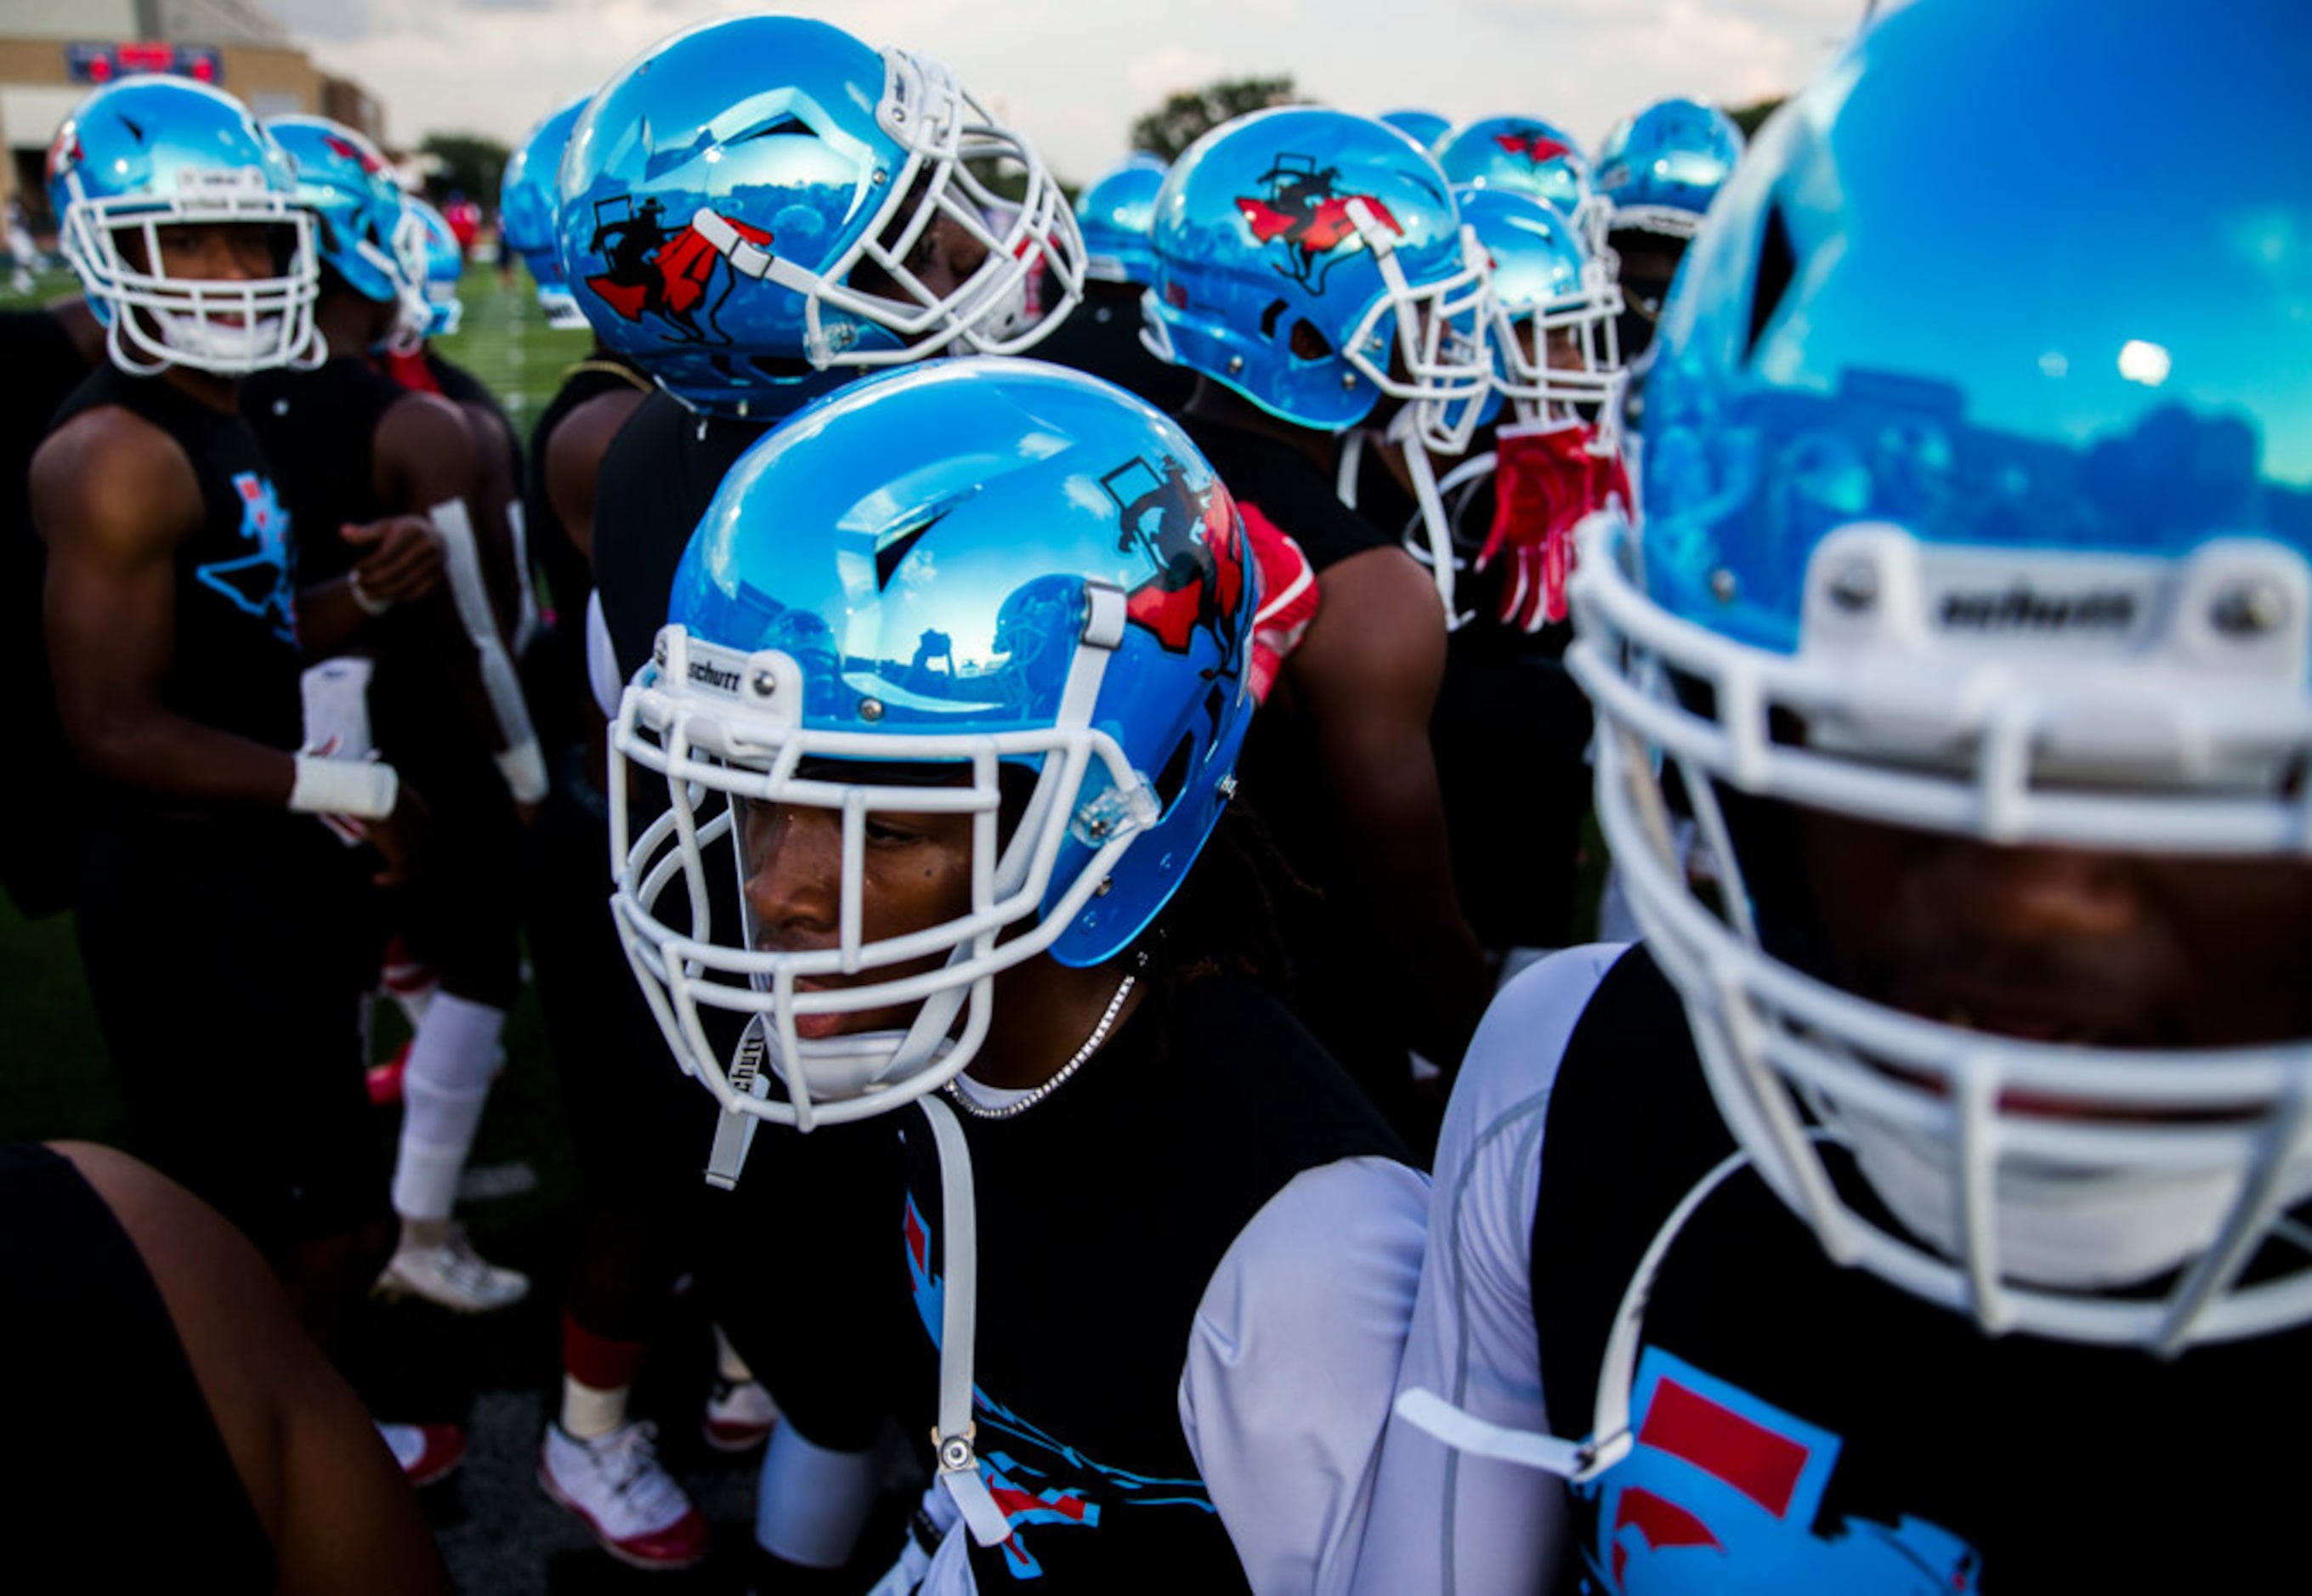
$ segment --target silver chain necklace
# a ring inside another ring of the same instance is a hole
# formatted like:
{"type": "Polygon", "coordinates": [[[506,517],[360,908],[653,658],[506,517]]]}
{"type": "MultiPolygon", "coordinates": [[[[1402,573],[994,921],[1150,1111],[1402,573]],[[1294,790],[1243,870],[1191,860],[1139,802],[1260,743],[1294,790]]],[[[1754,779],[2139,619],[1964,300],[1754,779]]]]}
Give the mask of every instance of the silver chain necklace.
{"type": "Polygon", "coordinates": [[[1003,1121],[1013,1118],[1039,1103],[1070,1078],[1102,1045],[1136,980],[1136,973],[1125,974],[1092,1032],[1073,1057],[1049,1078],[1020,1097],[995,1106],[984,1105],[968,1095],[956,1079],[944,1083],[941,1089],[951,1103],[969,1116],[985,1121],[1003,1121]]]}

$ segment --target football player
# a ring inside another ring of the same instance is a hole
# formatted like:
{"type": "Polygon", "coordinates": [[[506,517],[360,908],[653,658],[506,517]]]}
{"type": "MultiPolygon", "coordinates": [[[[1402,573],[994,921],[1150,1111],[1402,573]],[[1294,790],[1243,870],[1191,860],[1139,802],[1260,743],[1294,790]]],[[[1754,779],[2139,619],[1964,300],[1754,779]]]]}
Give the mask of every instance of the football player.
{"type": "MultiPolygon", "coordinates": [[[[391,764],[292,752],[300,746],[300,656],[342,648],[378,607],[420,597],[440,579],[440,551],[421,522],[402,519],[327,530],[360,553],[336,580],[298,586],[291,525],[267,460],[239,409],[239,386],[250,373],[316,360],[314,216],[298,204],[287,157],[231,96],[182,79],[130,78],[92,93],[59,130],[48,158],[52,202],[110,358],[66,403],[31,465],[31,510],[48,553],[44,615],[64,727],[100,797],[76,908],[78,939],[100,1025],[151,1156],[240,1225],[276,1261],[315,1339],[327,1349],[382,1260],[384,1197],[361,1077],[355,1003],[364,978],[330,927],[360,923],[369,891],[355,859],[308,817],[337,815],[379,847],[384,880],[400,876],[419,807],[391,764]],[[185,1069],[181,1017],[199,1013],[244,1015],[229,1071],[185,1069]],[[156,957],[154,926],[180,929],[156,957]]],[[[454,1464],[454,1439],[407,1428],[390,1437],[414,1474],[454,1464]]]]}
{"type": "Polygon", "coordinates": [[[2305,1260],[2312,875],[2302,774],[2312,746],[2312,459],[2305,447],[2312,340],[2281,247],[2312,214],[2300,76],[2301,13],[2269,0],[2231,0],[2179,31],[2165,6],[1938,0],[1884,16],[1766,127],[1695,241],[1655,345],[1642,526],[1603,522],[1574,580],[1575,668],[1599,710],[1598,806],[1646,941],[1562,954],[1507,989],[1473,1043],[1441,1145],[1428,1258],[1360,1574],[1370,1591],[2232,1589],[2293,1577],[2286,1554],[2221,1528],[2291,1512],[2298,1480],[2267,1449],[2298,1415],[2312,1287],[2305,1260]],[[1677,866],[1662,784],[1674,770],[1726,872],[1721,893],[1696,894],[1677,866]],[[2104,132],[2154,95],[2183,132],[2111,170],[2104,132]],[[2068,181],[1986,192],[1980,179],[2022,149],[2068,181]],[[2078,275],[1980,270],[1985,237],[2019,258],[2081,261],[2078,275]],[[2142,193],[2167,199],[2153,233],[2133,214],[2142,193]],[[2187,1435],[2190,1467],[2146,1462],[2187,1435]]]}
{"type": "Polygon", "coordinates": [[[1602,207],[1607,244],[1614,253],[1625,308],[1617,333],[1624,359],[1636,363],[1645,353],[1681,259],[1712,202],[1742,156],[1743,136],[1730,118],[1714,108],[1691,99],[1673,98],[1657,102],[1615,126],[1601,147],[1595,169],[1596,196],[1602,207]]]}
{"type": "MultiPolygon", "coordinates": [[[[315,319],[331,356],[314,371],[272,371],[247,384],[242,408],[279,470],[285,502],[310,528],[356,525],[394,514],[425,518],[443,544],[448,582],[398,615],[381,604],[364,651],[376,660],[365,706],[373,745],[416,775],[434,800],[431,865],[392,907],[407,943],[442,980],[416,1025],[401,1086],[405,1111],[393,1186],[402,1235],[380,1286],[470,1313],[505,1307],[527,1293],[526,1278],[482,1260],[451,1217],[455,1190],[500,1061],[499,1038],[519,988],[517,881],[520,845],[512,801],[534,802],[544,794],[543,765],[482,572],[484,457],[460,407],[439,396],[411,393],[376,367],[372,350],[414,351],[430,316],[423,292],[422,224],[408,211],[384,161],[359,133],[318,117],[271,118],[267,128],[295,161],[299,194],[316,216],[320,288],[315,319]]],[[[311,539],[305,580],[328,577],[343,561],[326,540],[311,539]]]]}
{"type": "MultiPolygon", "coordinates": [[[[598,597],[620,682],[649,658],[676,563],[731,463],[776,419],[867,370],[944,353],[1025,348],[1055,322],[1025,323],[1027,280],[1041,268],[1066,307],[1081,291],[1082,248],[1061,193],[1028,142],[991,118],[940,64],[899,49],[879,51],[827,23],[753,15],[708,23],[665,41],[605,85],[577,118],[560,171],[555,218],[565,278],[605,347],[645,369],[659,386],[615,434],[593,479],[591,547],[598,597]],[[984,177],[1002,169],[1022,179],[1019,197],[1000,202],[984,177]]],[[[766,1459],[756,1538],[772,1558],[806,1569],[844,1563],[878,1484],[883,1408],[865,1347],[844,1346],[839,1313],[792,1302],[753,1327],[729,1327],[787,1411],[766,1459]],[[827,1321],[817,1351],[787,1351],[784,1338],[815,1312],[827,1321]],[[843,1380],[828,1371],[864,1365],[870,1373],[843,1380]]],[[[665,1543],[695,1553],[704,1536],[626,1417],[622,1392],[638,1347],[572,1339],[579,1382],[545,1445],[547,1487],[586,1515],[614,1554],[657,1558],[665,1543]],[[650,1481],[649,1490],[616,1488],[628,1475],[650,1481]]],[[[841,1210],[827,1195],[857,1177],[837,1136],[758,1158],[757,1180],[789,1182],[799,1199],[841,1210]]],[[[832,1224],[819,1242],[837,1269],[863,1268],[832,1224]]],[[[635,1046],[658,1055],[657,1029],[633,999],[635,1046]]],[[[696,1191],[695,1148],[673,1159],[683,1191],[696,1191]]]]}
{"type": "Polygon", "coordinates": [[[1166,412],[1178,412],[1193,392],[1195,374],[1156,359],[1143,344],[1142,302],[1155,271],[1150,238],[1153,205],[1167,164],[1146,152],[1134,153],[1084,188],[1074,209],[1086,247],[1083,303],[1037,346],[1036,357],[1077,369],[1117,384],[1166,412]]]}
{"type": "Polygon", "coordinates": [[[1174,164],[1156,205],[1156,282],[1146,301],[1151,347],[1201,379],[1181,419],[1258,530],[1269,527],[1295,541],[1314,568],[1318,604],[1247,762],[1249,797],[1300,876],[1331,900],[1292,927],[1303,1017],[1401,1126],[1417,1122],[1408,1046],[1446,1066],[1458,1060],[1488,990],[1479,948],[1456,901],[1429,727],[1445,659],[1446,619],[1423,573],[1388,534],[1338,502],[1334,478],[1336,436],[1390,405],[1411,405],[1414,429],[1442,453],[1465,449],[1490,384],[1479,317],[1484,267],[1437,165],[1395,128],[1335,110],[1292,107],[1253,114],[1210,133],[1174,164]]]}
{"type": "Polygon", "coordinates": [[[1218,833],[1254,701],[1248,672],[1259,582],[1230,496],[1176,424],[1110,387],[1037,362],[950,361],[865,380],[798,415],[749,452],[724,484],[675,577],[669,626],[621,705],[613,793],[618,922],[668,1045],[722,1104],[727,1179],[758,1121],[890,1146],[876,1185],[808,1193],[755,1183],[760,1145],[738,1187],[756,1268],[790,1314],[834,1313],[785,1278],[813,1258],[812,1236],[848,1223],[827,1199],[864,1201],[873,1262],[844,1314],[880,1359],[907,1436],[933,1438],[932,1473],[905,1557],[880,1588],[946,1596],[1029,1580],[1052,1592],[1231,1589],[1239,1564],[1180,1431],[1175,1395],[1195,1304],[1230,1239],[1295,1174],[1349,1164],[1418,1189],[1386,1124],[1257,979],[1280,972],[1255,859],[1218,833]],[[743,883],[735,914],[702,921],[681,885],[718,877],[743,883]],[[623,796],[661,789],[671,819],[636,828],[623,796]]]}

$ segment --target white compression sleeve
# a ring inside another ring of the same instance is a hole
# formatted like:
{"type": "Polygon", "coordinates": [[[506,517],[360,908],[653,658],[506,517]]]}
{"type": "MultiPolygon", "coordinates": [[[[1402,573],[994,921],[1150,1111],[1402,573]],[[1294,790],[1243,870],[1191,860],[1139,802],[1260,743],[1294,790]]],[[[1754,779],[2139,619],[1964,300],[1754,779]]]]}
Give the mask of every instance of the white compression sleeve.
{"type": "Polygon", "coordinates": [[[432,508],[430,518],[443,537],[447,571],[456,608],[477,654],[484,686],[507,751],[499,764],[517,801],[534,803],[547,796],[543,759],[535,756],[537,742],[515,670],[499,632],[482,574],[475,533],[464,501],[451,499],[432,508]]]}
{"type": "Polygon", "coordinates": [[[759,1478],[755,1533],[758,1545],[787,1562],[812,1568],[839,1568],[846,1563],[880,1493],[885,1465],[884,1450],[880,1445],[852,1453],[819,1447],[800,1435],[792,1423],[783,1422],[773,1432],[759,1478]]]}
{"type": "Polygon", "coordinates": [[[411,1046],[403,1084],[405,1111],[391,1194],[396,1212],[407,1220],[447,1219],[500,1059],[499,1042],[507,1012],[442,992],[433,998],[411,1046]]]}

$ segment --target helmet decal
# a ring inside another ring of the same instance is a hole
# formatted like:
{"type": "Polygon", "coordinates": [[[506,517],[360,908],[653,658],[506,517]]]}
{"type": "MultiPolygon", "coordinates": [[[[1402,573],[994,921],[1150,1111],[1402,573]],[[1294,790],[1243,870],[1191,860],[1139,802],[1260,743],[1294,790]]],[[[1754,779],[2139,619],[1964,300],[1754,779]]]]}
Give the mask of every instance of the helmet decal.
{"type": "Polygon", "coordinates": [[[1169,456],[1153,465],[1143,455],[1103,475],[1099,481],[1119,511],[1118,553],[1142,552],[1152,567],[1152,576],[1127,594],[1127,619],[1152,632],[1169,653],[1188,653],[1196,629],[1208,631],[1222,657],[1204,675],[1239,675],[1242,628],[1238,620],[1246,597],[1246,572],[1233,501],[1216,478],[1199,490],[1190,482],[1187,464],[1169,456]]]}
{"type": "MultiPolygon", "coordinates": [[[[659,318],[676,338],[692,343],[727,344],[732,341],[715,318],[738,284],[740,275],[731,268],[726,252],[699,231],[695,220],[670,231],[663,224],[664,205],[654,197],[635,205],[630,194],[596,200],[589,252],[603,259],[606,270],[586,277],[586,283],[615,314],[627,322],[640,322],[645,315],[659,318]]],[[[709,211],[738,240],[768,250],[774,233],[737,219],[709,211]]]]}
{"type": "Polygon", "coordinates": [[[1536,166],[1578,153],[1572,145],[1546,130],[1537,127],[1515,128],[1494,135],[1494,142],[1507,153],[1513,156],[1522,155],[1536,166]]]}
{"type": "Polygon", "coordinates": [[[1284,244],[1283,260],[1271,265],[1313,294],[1321,294],[1332,268],[1344,256],[1342,248],[1356,236],[1357,225],[1348,208],[1353,202],[1362,202],[1378,223],[1402,237],[1404,230],[1377,195],[1340,191],[1341,171],[1336,166],[1319,167],[1312,156],[1281,153],[1257,180],[1268,188],[1265,196],[1238,196],[1236,205],[1260,244],[1284,244]]]}

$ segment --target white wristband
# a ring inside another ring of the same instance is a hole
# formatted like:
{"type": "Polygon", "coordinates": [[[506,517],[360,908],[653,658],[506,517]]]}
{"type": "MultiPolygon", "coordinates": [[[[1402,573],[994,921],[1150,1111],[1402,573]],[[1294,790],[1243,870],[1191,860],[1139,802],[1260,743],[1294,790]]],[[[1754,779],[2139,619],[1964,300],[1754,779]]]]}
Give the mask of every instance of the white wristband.
{"type": "Polygon", "coordinates": [[[495,755],[495,763],[514,799],[524,804],[538,804],[547,796],[549,782],[539,740],[533,737],[495,755]]]}
{"type": "Polygon", "coordinates": [[[383,615],[394,607],[397,601],[391,597],[374,597],[367,592],[362,582],[358,568],[348,572],[346,581],[349,597],[364,614],[373,618],[383,615]]]}
{"type": "Polygon", "coordinates": [[[296,813],[344,815],[377,821],[391,815],[398,799],[398,778],[393,766],[382,763],[325,758],[295,754],[296,777],[287,807],[296,813]]]}

